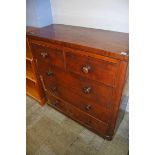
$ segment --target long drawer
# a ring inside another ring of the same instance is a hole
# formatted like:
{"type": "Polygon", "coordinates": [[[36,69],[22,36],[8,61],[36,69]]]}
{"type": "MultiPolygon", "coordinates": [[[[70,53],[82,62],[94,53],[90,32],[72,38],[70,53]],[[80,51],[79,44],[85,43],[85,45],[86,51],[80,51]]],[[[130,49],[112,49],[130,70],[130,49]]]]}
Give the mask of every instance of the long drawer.
{"type": "Polygon", "coordinates": [[[110,109],[104,108],[104,107],[97,104],[96,103],[83,98],[75,93],[75,92],[69,89],[63,87],[59,84],[58,83],[54,83],[54,85],[53,83],[48,91],[50,93],[66,101],[80,109],[85,112],[92,116],[97,118],[104,122],[110,123],[110,119],[112,114],[112,109],[110,109]]]}
{"type": "Polygon", "coordinates": [[[70,117],[78,121],[85,126],[91,130],[95,131],[102,136],[103,136],[107,135],[107,131],[109,126],[107,125],[109,124],[103,123],[103,122],[96,119],[97,118],[92,117],[89,115],[80,110],[73,106],[68,104],[67,112],[70,117]]]}
{"type": "Polygon", "coordinates": [[[84,78],[80,76],[78,76],[72,73],[69,73],[65,71],[55,67],[51,67],[50,65],[45,68],[42,68],[43,70],[40,69],[40,74],[43,76],[46,88],[49,88],[53,86],[56,82],[68,88],[69,89],[71,89],[82,97],[92,101],[107,108],[112,108],[113,103],[112,105],[113,88],[102,85],[101,85],[97,82],[90,80],[84,78]]]}
{"type": "Polygon", "coordinates": [[[86,127],[93,131],[95,131],[102,136],[105,136],[107,134],[108,126],[109,128],[108,124],[101,121],[87,114],[79,109],[68,103],[58,99],[48,93],[47,92],[50,101],[49,102],[50,105],[60,111],[61,111],[72,118],[73,119],[79,122],[86,127]]]}

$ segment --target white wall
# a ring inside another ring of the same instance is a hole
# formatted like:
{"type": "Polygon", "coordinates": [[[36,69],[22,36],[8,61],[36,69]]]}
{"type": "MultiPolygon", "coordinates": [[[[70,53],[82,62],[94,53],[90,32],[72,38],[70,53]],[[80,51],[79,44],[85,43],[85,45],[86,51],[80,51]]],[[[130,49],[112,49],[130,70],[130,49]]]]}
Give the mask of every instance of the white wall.
{"type": "Polygon", "coordinates": [[[52,13],[53,17],[53,23],[62,24],[74,25],[87,27],[98,28],[102,29],[118,31],[123,32],[128,32],[128,27],[129,23],[128,19],[129,9],[129,0],[51,0],[52,13]]]}

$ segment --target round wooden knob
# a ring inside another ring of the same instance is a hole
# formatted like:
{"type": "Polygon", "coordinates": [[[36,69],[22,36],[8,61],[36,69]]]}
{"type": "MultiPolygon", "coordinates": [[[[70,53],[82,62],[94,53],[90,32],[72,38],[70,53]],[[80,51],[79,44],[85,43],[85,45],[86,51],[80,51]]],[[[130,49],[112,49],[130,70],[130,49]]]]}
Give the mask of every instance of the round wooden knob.
{"type": "Polygon", "coordinates": [[[52,76],[53,74],[53,72],[49,69],[46,73],[47,76],[52,76]]]}
{"type": "Polygon", "coordinates": [[[90,119],[86,119],[85,123],[86,125],[90,125],[91,124],[91,120],[90,119]]]}
{"type": "Polygon", "coordinates": [[[89,94],[91,92],[92,88],[90,87],[85,87],[84,86],[83,91],[85,94],[89,94]]]}
{"type": "Polygon", "coordinates": [[[91,71],[91,66],[87,65],[85,66],[83,66],[82,69],[83,73],[87,73],[85,74],[89,73],[90,69],[91,71]]]}
{"type": "Polygon", "coordinates": [[[58,106],[59,101],[58,100],[54,100],[56,101],[53,101],[53,105],[56,106],[58,106]]]}
{"type": "Polygon", "coordinates": [[[51,88],[52,92],[56,92],[57,90],[57,86],[52,86],[51,88]]]}
{"type": "Polygon", "coordinates": [[[48,55],[48,53],[46,52],[41,52],[41,56],[44,58],[46,58],[48,55]]]}
{"type": "Polygon", "coordinates": [[[86,111],[88,111],[92,108],[91,105],[86,105],[85,108],[86,111]]]}

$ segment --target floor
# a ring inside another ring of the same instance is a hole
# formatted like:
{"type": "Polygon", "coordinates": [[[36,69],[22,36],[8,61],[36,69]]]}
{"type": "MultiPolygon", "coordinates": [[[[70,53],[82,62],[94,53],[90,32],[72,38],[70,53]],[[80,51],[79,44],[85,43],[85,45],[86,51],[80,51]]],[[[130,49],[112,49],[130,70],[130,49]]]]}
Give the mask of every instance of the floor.
{"type": "Polygon", "coordinates": [[[36,101],[29,97],[27,97],[26,107],[27,113],[26,119],[27,123],[27,132],[26,137],[27,135],[26,147],[27,155],[127,155],[128,153],[129,145],[128,147],[129,141],[128,137],[129,133],[128,129],[129,127],[129,116],[128,112],[125,113],[124,118],[119,127],[112,141],[107,141],[90,131],[85,128],[52,108],[46,104],[45,106],[41,107],[36,101]]]}

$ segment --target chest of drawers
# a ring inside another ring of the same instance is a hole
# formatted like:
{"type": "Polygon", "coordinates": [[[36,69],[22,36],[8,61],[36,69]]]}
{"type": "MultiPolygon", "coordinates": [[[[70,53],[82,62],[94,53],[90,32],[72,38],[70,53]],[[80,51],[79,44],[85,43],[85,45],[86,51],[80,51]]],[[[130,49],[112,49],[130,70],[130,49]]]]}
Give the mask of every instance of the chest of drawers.
{"type": "Polygon", "coordinates": [[[128,66],[128,34],[124,33],[86,28],[72,26],[53,24],[27,34],[30,44],[37,71],[40,78],[48,99],[51,106],[73,119],[92,131],[105,138],[110,140],[114,135],[120,107],[121,98],[128,66]]]}

